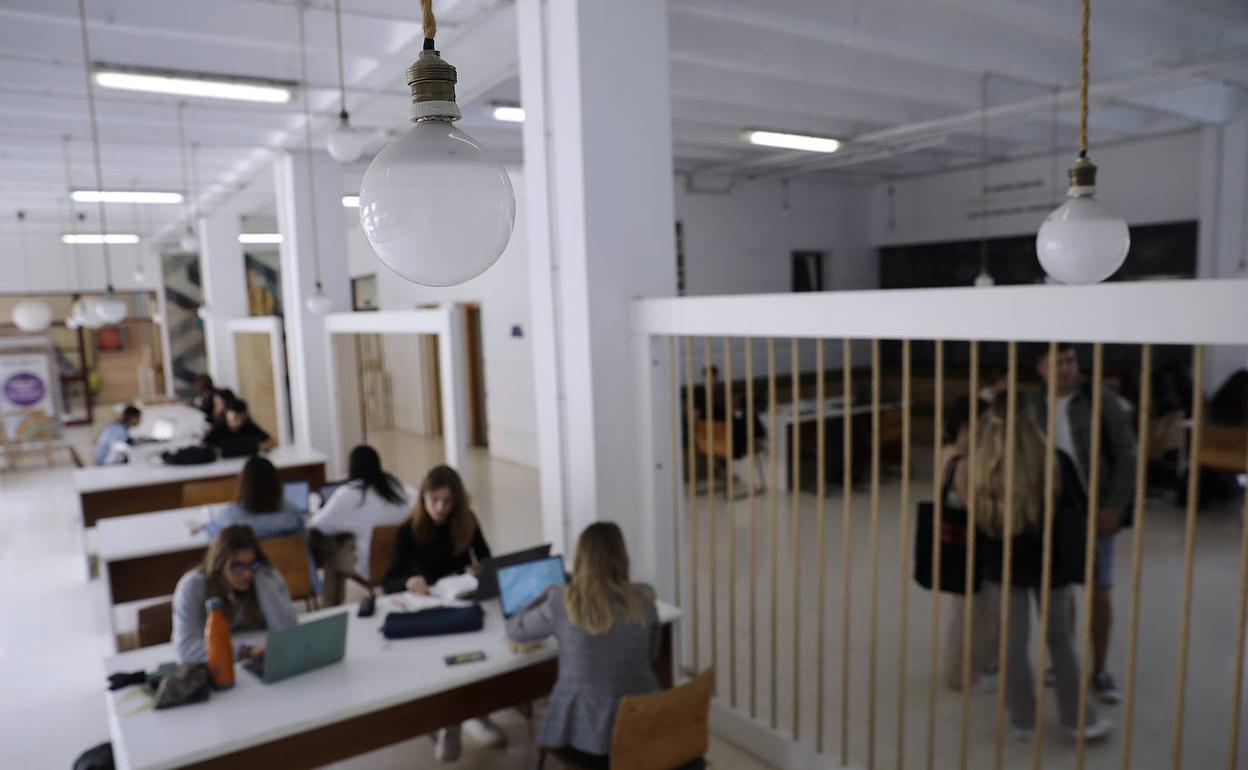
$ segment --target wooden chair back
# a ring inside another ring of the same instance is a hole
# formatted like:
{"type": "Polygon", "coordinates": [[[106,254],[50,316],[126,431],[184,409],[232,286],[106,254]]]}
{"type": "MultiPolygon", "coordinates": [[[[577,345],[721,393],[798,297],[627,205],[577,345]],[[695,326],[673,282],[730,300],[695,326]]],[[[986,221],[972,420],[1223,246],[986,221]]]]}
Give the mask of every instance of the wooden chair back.
{"type": "Polygon", "coordinates": [[[161,603],[143,607],[138,612],[137,644],[140,648],[162,644],[169,642],[172,636],[172,601],[166,601],[161,603]]]}
{"type": "Polygon", "coordinates": [[[377,526],[373,528],[370,540],[369,557],[369,575],[366,576],[373,587],[380,586],[391,560],[398,528],[403,524],[377,526]]]}
{"type": "MultiPolygon", "coordinates": [[[[711,456],[728,461],[732,459],[732,448],[729,444],[727,436],[727,423],[723,421],[709,421],[711,437],[711,456]]],[[[697,420],[695,424],[695,445],[699,454],[705,456],[707,452],[707,442],[708,420],[697,420]]]]}
{"type": "Polygon", "coordinates": [[[1198,457],[1199,464],[1204,467],[1240,473],[1245,472],[1248,455],[1248,428],[1230,426],[1204,425],[1201,431],[1201,444],[1198,457]]]}
{"type": "Polygon", "coordinates": [[[707,669],[685,684],[661,692],[640,696],[629,696],[621,699],[614,726],[611,753],[612,770],[654,770],[658,768],[678,768],[703,756],[707,752],[709,741],[709,707],[714,681],[713,669],[707,669]]]}
{"type": "Polygon", "coordinates": [[[314,599],[313,587],[310,572],[307,547],[302,533],[278,537],[266,538],[261,541],[261,546],[272,567],[280,573],[286,584],[292,600],[314,599]]]}
{"type": "Polygon", "coordinates": [[[238,493],[238,480],[235,476],[215,479],[187,481],[182,485],[182,507],[189,507],[234,501],[238,493]]]}

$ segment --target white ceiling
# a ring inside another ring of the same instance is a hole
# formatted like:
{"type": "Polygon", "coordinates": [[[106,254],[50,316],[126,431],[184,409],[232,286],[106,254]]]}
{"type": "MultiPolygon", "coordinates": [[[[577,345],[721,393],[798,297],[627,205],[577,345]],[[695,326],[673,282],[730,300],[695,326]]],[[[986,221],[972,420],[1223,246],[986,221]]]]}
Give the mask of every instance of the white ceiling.
{"type": "MultiPolygon", "coordinates": [[[[1031,103],[991,122],[988,149],[994,158],[1045,152],[1051,147],[1052,90],[1077,86],[1079,4],[1015,0],[669,0],[674,152],[677,168],[707,176],[777,175],[830,169],[795,167],[811,157],[750,148],[739,137],[744,128],[767,128],[830,135],[849,140],[835,173],[905,176],[978,161],[981,81],[987,71],[990,104],[1031,103]]],[[[1094,104],[1090,135],[1094,145],[1225,121],[1248,109],[1248,0],[1097,0],[1093,7],[1092,78],[1111,92],[1094,104]],[[1217,62],[1199,70],[1183,65],[1217,62]]],[[[94,188],[76,0],[0,0],[0,226],[11,230],[17,208],[28,210],[30,233],[57,233],[63,228],[65,188],[61,137],[70,135],[74,185],[94,188]]],[[[299,79],[295,6],[287,0],[87,0],[93,60],[103,63],[295,81],[299,79]]],[[[243,190],[252,211],[271,210],[271,160],[275,151],[302,144],[302,104],[266,105],[196,99],[186,101],[187,135],[197,146],[199,191],[206,206],[243,190]]],[[[486,107],[494,101],[518,101],[515,8],[509,0],[438,0],[439,46],[459,71],[463,127],[509,160],[520,160],[520,127],[493,122],[486,107]]],[[[408,93],[402,75],[421,44],[417,0],[342,0],[345,67],[353,124],[377,131],[372,150],[406,123],[408,93]]],[[[105,187],[184,190],[178,151],[175,98],[97,89],[105,187]]],[[[335,123],[338,105],[332,0],[313,0],[308,8],[309,78],[318,144],[335,123]]],[[[111,229],[171,236],[183,212],[176,206],[112,205],[108,213],[111,229]]],[[[1075,143],[1075,110],[1060,110],[1059,142],[1066,149],[1075,143]]],[[[367,159],[346,170],[347,193],[357,184],[367,159]]],[[[95,206],[79,206],[94,224],[95,206]]]]}

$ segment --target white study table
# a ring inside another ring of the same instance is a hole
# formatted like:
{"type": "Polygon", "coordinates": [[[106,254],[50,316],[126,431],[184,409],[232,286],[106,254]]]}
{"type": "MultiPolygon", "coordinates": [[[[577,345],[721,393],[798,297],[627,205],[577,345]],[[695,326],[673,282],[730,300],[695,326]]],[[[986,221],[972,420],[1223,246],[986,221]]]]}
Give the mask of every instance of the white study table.
{"type": "MultiPolygon", "coordinates": [[[[152,457],[152,462],[78,468],[73,473],[74,488],[79,498],[83,526],[89,528],[105,517],[174,509],[183,505],[182,486],[188,482],[235,477],[249,458],[238,457],[197,465],[167,465],[152,457]]],[[[296,446],[281,446],[264,455],[276,466],[283,481],[305,480],[314,488],[325,483],[325,455],[313,449],[296,446]]]]}
{"type": "MultiPolygon", "coordinates": [[[[482,604],[486,614],[484,629],[475,633],[387,641],[378,631],[394,598],[380,597],[374,617],[356,618],[354,604],[303,615],[302,622],[342,611],[350,612],[345,660],[269,686],[238,666],[234,688],[212,694],[208,701],[157,712],[137,686],[105,694],[115,764],[119,770],[164,770],[168,768],[307,768],[320,766],[458,723],[471,717],[534,701],[549,692],[557,672],[556,647],[550,640],[534,651],[516,654],[506,644],[503,621],[496,600],[482,604]],[[487,656],[482,662],[450,666],[443,661],[446,655],[479,650],[487,656]]],[[[124,653],[105,660],[108,673],[153,669],[176,658],[171,644],[124,653]]],[[[681,616],[678,609],[660,602],[660,618],[664,624],[663,645],[656,668],[663,686],[671,686],[671,624],[681,616]]]]}
{"type": "Polygon", "coordinates": [[[210,541],[205,533],[192,534],[187,526],[189,522],[205,522],[221,504],[177,509],[101,519],[96,526],[96,547],[107,599],[110,639],[115,645],[116,639],[113,607],[117,604],[171,595],[181,575],[201,561],[210,541]]]}

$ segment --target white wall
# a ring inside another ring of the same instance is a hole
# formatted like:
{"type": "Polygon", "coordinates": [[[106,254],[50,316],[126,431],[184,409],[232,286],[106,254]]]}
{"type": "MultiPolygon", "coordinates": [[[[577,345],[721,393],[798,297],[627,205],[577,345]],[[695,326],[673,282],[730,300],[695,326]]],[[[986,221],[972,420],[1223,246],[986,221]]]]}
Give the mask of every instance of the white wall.
{"type": "Polygon", "coordinates": [[[509,245],[496,264],[481,276],[459,286],[443,288],[424,287],[407,282],[380,263],[358,229],[348,229],[348,245],[353,277],[358,266],[364,275],[375,271],[378,277],[378,297],[382,310],[411,309],[423,304],[459,302],[480,302],[488,434],[491,455],[534,468],[538,462],[534,392],[533,358],[529,336],[530,306],[527,241],[523,174],[521,169],[509,168],[517,203],[516,222],[509,245]],[[512,326],[519,326],[523,336],[512,337],[512,326]]]}
{"type": "MultiPolygon", "coordinates": [[[[0,233],[0,252],[3,256],[4,269],[0,270],[0,292],[41,292],[104,291],[106,284],[102,246],[67,246],[60,243],[58,235],[48,233],[28,234],[24,247],[14,228],[9,228],[10,232],[0,233]]],[[[146,244],[110,246],[113,284],[117,290],[156,289],[160,278],[159,260],[146,244]],[[133,280],[136,264],[143,265],[144,281],[140,283],[133,280]]]]}
{"type": "MultiPolygon", "coordinates": [[[[1200,177],[1202,140],[1199,130],[1103,147],[1092,147],[1091,158],[1099,166],[1097,197],[1115,209],[1130,225],[1200,219],[1200,191],[1207,181],[1200,177]]],[[[871,241],[878,246],[977,239],[981,234],[980,168],[972,168],[893,182],[894,197],[890,205],[887,183],[876,184],[871,194],[871,241]]],[[[987,219],[988,237],[1013,236],[1035,232],[1066,190],[1066,170],[1074,158],[1066,153],[1057,158],[1047,155],[988,167],[989,212],[1019,208],[1019,213],[992,213],[987,219]]]]}

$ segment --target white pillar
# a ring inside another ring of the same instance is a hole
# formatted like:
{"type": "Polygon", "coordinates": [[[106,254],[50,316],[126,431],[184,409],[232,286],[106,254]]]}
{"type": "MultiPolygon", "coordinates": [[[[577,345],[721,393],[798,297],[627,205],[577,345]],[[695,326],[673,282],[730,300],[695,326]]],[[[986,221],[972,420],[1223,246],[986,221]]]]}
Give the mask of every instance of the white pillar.
{"type": "MultiPolygon", "coordinates": [[[[1227,124],[1205,127],[1202,132],[1203,144],[1202,151],[1198,278],[1228,278],[1233,276],[1248,253],[1248,233],[1245,228],[1245,214],[1248,210],[1248,113],[1227,124]]],[[[1206,351],[1206,392],[1211,395],[1234,371],[1248,367],[1248,352],[1242,347],[1217,346],[1206,351]]]]}
{"type": "Polygon", "coordinates": [[[307,311],[306,301],[315,291],[313,220],[319,235],[319,260],[323,289],[332,302],[330,312],[345,312],[351,309],[344,216],[341,201],[343,186],[341,166],[322,151],[311,152],[311,180],[307,155],[303,150],[284,154],[275,165],[278,226],[284,238],[279,250],[294,442],[300,446],[311,447],[332,456],[332,432],[328,416],[334,408],[323,318],[307,311]],[[311,194],[312,181],[315,185],[315,202],[311,194]]]}
{"type": "Polygon", "coordinates": [[[236,388],[238,384],[233,340],[228,328],[228,321],[232,318],[246,317],[249,313],[243,249],[238,241],[241,225],[239,213],[230,206],[224,206],[199,219],[200,271],[204,305],[208,308],[208,316],[204,321],[205,343],[208,371],[217,387],[236,388]]]}
{"type": "MultiPolygon", "coordinates": [[[[651,457],[642,458],[642,436],[651,424],[634,385],[647,346],[629,337],[629,311],[632,298],[675,294],[669,63],[666,4],[658,1],[573,3],[520,0],[517,6],[522,100],[527,112],[524,130],[533,302],[533,323],[542,509],[545,537],[569,554],[581,529],[595,520],[615,520],[624,529],[638,577],[656,578],[656,499],[668,494],[667,469],[656,472],[651,457]]],[[[657,374],[666,378],[665,361],[657,374]]]]}

